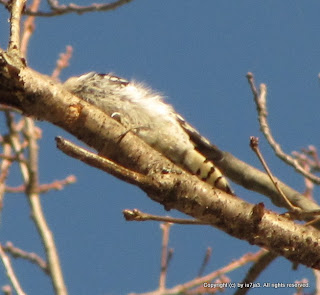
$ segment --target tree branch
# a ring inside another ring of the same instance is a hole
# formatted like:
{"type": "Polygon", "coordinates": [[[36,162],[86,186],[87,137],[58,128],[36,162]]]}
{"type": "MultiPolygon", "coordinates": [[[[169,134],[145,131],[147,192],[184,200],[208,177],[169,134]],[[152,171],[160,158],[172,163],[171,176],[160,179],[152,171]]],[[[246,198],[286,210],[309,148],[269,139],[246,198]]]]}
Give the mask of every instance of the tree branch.
{"type": "Polygon", "coordinates": [[[11,23],[10,30],[10,39],[8,49],[8,51],[13,53],[14,52],[20,55],[20,22],[22,13],[26,0],[15,0],[17,1],[12,1],[11,5],[12,5],[11,11],[10,22],[11,23]]]}
{"type": "Polygon", "coordinates": [[[183,171],[122,126],[94,106],[72,95],[64,89],[62,85],[54,83],[51,79],[23,66],[14,64],[6,65],[4,58],[0,59],[0,102],[21,109],[24,114],[48,121],[64,129],[97,150],[99,154],[128,169],[150,177],[152,182],[136,183],[140,188],[146,192],[151,199],[164,205],[166,210],[175,209],[218,228],[237,238],[246,240],[250,243],[264,247],[295,262],[302,263],[308,266],[320,269],[320,246],[318,242],[320,238],[320,232],[310,226],[304,226],[264,209],[262,204],[254,205],[247,203],[236,197],[213,188],[196,177],[183,171]]]}
{"type": "MultiPolygon", "coordinates": [[[[68,5],[61,4],[56,0],[47,0],[48,3],[52,11],[35,11],[31,8],[26,8],[24,12],[25,15],[43,17],[50,17],[63,15],[71,13],[84,14],[82,13],[93,12],[108,11],[116,9],[124,5],[129,3],[134,0],[117,0],[110,3],[94,3],[90,5],[84,6],[77,5],[73,3],[67,4],[68,5]]],[[[5,0],[0,0],[0,3],[8,7],[9,1],[5,0]]]]}
{"type": "Polygon", "coordinates": [[[265,84],[261,84],[259,94],[254,83],[253,73],[248,73],[247,76],[254,98],[254,102],[256,103],[260,128],[263,134],[271,147],[279,158],[287,164],[295,168],[296,171],[316,184],[320,184],[320,178],[313,174],[305,170],[300,164],[298,160],[287,154],[283,151],[279,143],[277,143],[272,134],[267,119],[267,115],[268,115],[266,103],[267,101],[266,96],[267,98],[267,87],[265,84]]]}

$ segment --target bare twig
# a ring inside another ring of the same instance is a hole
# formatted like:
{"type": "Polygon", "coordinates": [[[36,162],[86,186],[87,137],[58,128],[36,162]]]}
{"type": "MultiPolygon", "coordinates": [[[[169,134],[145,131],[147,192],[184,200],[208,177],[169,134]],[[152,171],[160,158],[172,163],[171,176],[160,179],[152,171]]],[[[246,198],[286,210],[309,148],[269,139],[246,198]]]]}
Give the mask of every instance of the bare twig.
{"type": "Polygon", "coordinates": [[[4,157],[0,165],[0,213],[3,207],[3,203],[4,195],[6,187],[5,182],[7,178],[9,173],[9,169],[11,166],[13,162],[12,160],[8,159],[5,158],[8,157],[12,157],[11,154],[11,147],[9,143],[5,142],[3,144],[3,155],[4,157]]]}
{"type": "Polygon", "coordinates": [[[250,145],[251,149],[255,152],[257,156],[264,168],[271,180],[274,185],[282,198],[286,204],[290,209],[290,210],[295,212],[299,211],[300,213],[301,209],[293,205],[292,204],[288,199],[279,186],[278,183],[273,176],[270,170],[259,149],[258,142],[258,138],[252,136],[250,139],[250,145]]]}
{"type": "Polygon", "coordinates": [[[198,273],[198,277],[201,277],[203,274],[205,269],[208,264],[208,262],[209,262],[212,255],[212,248],[210,247],[208,247],[206,251],[206,253],[203,260],[202,264],[198,273]]]}
{"type": "Polygon", "coordinates": [[[153,215],[146,213],[143,212],[137,209],[130,210],[126,209],[127,210],[123,210],[123,212],[124,216],[127,221],[153,221],[168,222],[177,224],[192,225],[203,225],[208,223],[201,222],[200,220],[194,220],[186,219],[176,218],[165,216],[161,216],[153,215]]]}
{"type": "Polygon", "coordinates": [[[66,47],[66,51],[65,53],[61,53],[59,58],[56,64],[56,68],[54,70],[51,76],[53,79],[57,81],[60,74],[63,69],[69,66],[69,60],[70,60],[72,56],[73,50],[72,45],[71,47],[70,45],[66,47]]]}
{"type": "MultiPolygon", "coordinates": [[[[91,5],[85,6],[81,6],[71,3],[67,5],[59,5],[58,1],[50,0],[52,1],[48,1],[49,5],[50,5],[52,10],[47,12],[43,11],[33,11],[28,8],[24,11],[24,14],[32,16],[49,17],[57,16],[66,14],[71,13],[83,14],[84,13],[91,12],[108,11],[116,9],[134,0],[117,0],[113,2],[109,3],[99,4],[94,3],[91,5]]],[[[8,0],[1,0],[0,3],[6,6],[8,5],[8,0]]]]}
{"type": "Polygon", "coordinates": [[[265,84],[260,84],[260,92],[259,94],[254,83],[254,78],[252,73],[248,73],[247,78],[252,91],[257,108],[259,121],[261,130],[270,145],[273,149],[276,155],[286,163],[295,168],[295,170],[301,174],[315,183],[320,185],[320,178],[313,174],[307,171],[300,165],[298,161],[289,155],[284,152],[279,144],[277,143],[272,135],[267,119],[267,111],[266,102],[267,88],[265,84]]]}
{"type": "MultiPolygon", "coordinates": [[[[234,260],[229,264],[217,270],[216,270],[205,276],[197,278],[182,284],[177,285],[171,288],[167,288],[164,293],[168,295],[173,294],[179,294],[191,289],[192,289],[192,294],[204,293],[208,292],[208,288],[204,289],[204,283],[208,283],[208,284],[217,278],[222,278],[224,282],[228,282],[228,278],[225,278],[223,275],[228,273],[245,265],[251,262],[257,261],[265,252],[265,250],[260,250],[255,253],[248,253],[244,255],[238,259],[234,260]]],[[[160,294],[154,291],[153,292],[143,293],[139,295],[153,295],[160,294]]],[[[220,290],[221,292],[221,287],[220,290]]]]}
{"type": "Polygon", "coordinates": [[[6,185],[5,188],[5,192],[10,193],[24,193],[26,191],[26,187],[25,185],[21,185],[14,187],[13,187],[6,185]]]}
{"type": "Polygon", "coordinates": [[[303,163],[307,163],[309,167],[310,171],[315,172],[319,172],[320,170],[320,162],[318,152],[316,147],[312,145],[310,145],[306,148],[302,148],[300,152],[293,151],[292,154],[292,155],[300,161],[301,159],[303,163]]]}
{"type": "MultiPolygon", "coordinates": [[[[312,168],[312,162],[310,158],[309,159],[305,153],[292,152],[292,153],[296,158],[304,169],[306,171],[310,172],[312,168]]],[[[308,198],[313,200],[313,196],[314,184],[312,181],[307,178],[304,178],[305,186],[305,188],[304,195],[308,198]]]]}
{"type": "MultiPolygon", "coordinates": [[[[57,294],[63,295],[67,293],[64,284],[58,255],[56,250],[52,233],[47,224],[41,207],[39,195],[37,192],[38,188],[38,149],[36,141],[39,137],[37,129],[34,125],[33,120],[29,118],[26,118],[26,124],[20,124],[21,126],[25,126],[26,130],[25,135],[26,135],[29,148],[29,161],[19,161],[21,171],[24,182],[24,188],[27,192],[33,219],[38,230],[44,246],[45,248],[48,261],[48,266],[52,283],[57,294]]],[[[20,141],[19,135],[17,131],[21,127],[13,122],[13,115],[7,114],[7,123],[10,133],[9,139],[12,147],[16,154],[18,154],[23,160],[22,148],[20,141]]]]}
{"type": "MultiPolygon", "coordinates": [[[[315,146],[311,145],[306,148],[301,149],[301,152],[299,152],[293,151],[292,154],[299,162],[305,171],[314,173],[315,172],[319,172],[320,170],[320,163],[319,159],[318,152],[315,146]]],[[[304,194],[306,197],[312,200],[314,199],[313,197],[314,183],[310,180],[308,178],[304,178],[306,188],[304,194]]]]}
{"type": "Polygon", "coordinates": [[[75,183],[77,180],[75,176],[74,175],[70,175],[65,178],[66,179],[61,180],[57,180],[51,183],[47,184],[42,184],[38,186],[38,190],[40,194],[46,193],[52,190],[61,190],[67,185],[75,183]]]}
{"type": "Polygon", "coordinates": [[[31,118],[23,119],[17,124],[14,121],[14,117],[10,112],[5,112],[7,124],[9,130],[8,141],[11,145],[18,158],[21,171],[24,183],[24,189],[27,193],[33,219],[38,230],[44,246],[45,248],[48,261],[48,266],[53,286],[57,294],[63,295],[67,293],[64,283],[60,265],[59,264],[59,258],[55,247],[52,233],[47,224],[41,207],[38,191],[38,149],[36,141],[39,137],[38,129],[34,125],[31,118]],[[26,129],[25,134],[26,138],[25,143],[21,144],[21,140],[20,133],[23,133],[22,127],[26,129]],[[28,145],[29,149],[29,158],[26,162],[23,152],[28,145]]]}
{"type": "Polygon", "coordinates": [[[64,280],[57,250],[55,244],[53,235],[46,221],[42,208],[39,195],[37,192],[38,188],[38,147],[35,135],[35,128],[33,120],[30,118],[26,118],[27,125],[26,128],[26,133],[29,144],[29,150],[28,181],[25,180],[27,187],[28,200],[31,208],[32,216],[44,246],[46,250],[46,254],[48,263],[48,267],[53,286],[57,295],[66,295],[67,291],[64,280]]]}
{"type": "Polygon", "coordinates": [[[16,123],[15,125],[13,114],[9,112],[5,112],[7,126],[9,130],[9,134],[8,139],[12,147],[12,148],[19,159],[18,161],[20,165],[20,169],[24,180],[28,180],[28,172],[25,158],[23,154],[24,147],[20,144],[20,140],[19,135],[20,127],[19,129],[16,123]]]}
{"type": "Polygon", "coordinates": [[[26,294],[21,287],[19,282],[16,276],[12,266],[9,258],[5,253],[1,244],[0,245],[0,257],[6,270],[7,274],[8,277],[13,287],[14,288],[18,295],[26,295],[26,294]]]}
{"type": "Polygon", "coordinates": [[[287,213],[289,214],[290,218],[294,219],[303,220],[308,220],[312,219],[313,220],[307,222],[306,225],[311,225],[316,223],[320,221],[320,217],[314,218],[314,216],[319,215],[320,211],[318,210],[305,211],[305,212],[300,208],[296,206],[294,206],[283,192],[280,187],[274,176],[272,174],[258,147],[258,138],[252,137],[251,137],[250,141],[250,145],[253,151],[255,152],[267,173],[282,199],[285,203],[287,208],[288,207],[291,211],[287,213]]]}
{"type": "MultiPolygon", "coordinates": [[[[25,21],[24,24],[24,31],[22,36],[21,47],[21,53],[23,57],[26,57],[27,56],[27,52],[29,41],[32,35],[35,28],[35,17],[33,16],[28,16],[25,21]]],[[[40,5],[41,0],[33,0],[33,1],[30,7],[29,6],[30,11],[34,12],[38,11],[38,9],[40,5]]]]}
{"type": "Polygon", "coordinates": [[[57,146],[61,151],[70,156],[74,158],[78,159],[87,164],[91,166],[95,167],[111,174],[121,179],[133,184],[140,184],[145,183],[143,184],[149,185],[152,181],[149,177],[133,171],[127,169],[119,165],[114,162],[93,153],[85,149],[80,147],[61,137],[56,137],[57,146]]]}
{"type": "Polygon", "coordinates": [[[164,291],[166,288],[166,280],[168,265],[168,246],[169,238],[170,228],[172,224],[168,223],[162,223],[160,226],[163,232],[162,248],[161,255],[161,268],[159,282],[159,291],[164,291]]]}
{"type": "Polygon", "coordinates": [[[243,295],[247,293],[251,288],[250,287],[246,287],[248,282],[249,283],[253,283],[262,272],[279,256],[269,251],[266,251],[262,253],[262,254],[252,266],[249,270],[246,276],[242,282],[241,283],[241,288],[238,288],[234,295],[243,295]]]}
{"type": "MultiPolygon", "coordinates": [[[[231,179],[236,183],[240,185],[249,190],[257,192],[266,196],[277,206],[282,207],[286,204],[279,198],[279,194],[274,185],[271,181],[268,175],[260,170],[253,167],[235,157],[231,153],[224,152],[224,162],[215,164],[222,170],[224,175],[231,179]]],[[[300,208],[304,211],[311,211],[318,210],[320,207],[313,201],[305,197],[304,195],[277,179],[278,184],[287,197],[291,203],[300,208]]]]}
{"type": "MultiPolygon", "coordinates": [[[[37,193],[41,194],[46,193],[51,190],[62,190],[64,186],[71,184],[76,182],[76,177],[73,175],[71,175],[62,180],[57,180],[49,184],[44,184],[38,185],[38,189],[37,193]]],[[[13,187],[6,185],[5,188],[5,192],[14,193],[18,193],[25,192],[26,190],[26,186],[24,185],[13,187]]]]}
{"type": "Polygon", "coordinates": [[[47,264],[41,257],[36,254],[31,252],[27,252],[21,249],[14,246],[11,242],[7,242],[5,246],[3,246],[3,250],[6,252],[10,253],[13,257],[18,258],[18,257],[21,258],[28,260],[33,263],[38,265],[45,273],[49,275],[50,273],[48,269],[48,265],[47,264]]]}

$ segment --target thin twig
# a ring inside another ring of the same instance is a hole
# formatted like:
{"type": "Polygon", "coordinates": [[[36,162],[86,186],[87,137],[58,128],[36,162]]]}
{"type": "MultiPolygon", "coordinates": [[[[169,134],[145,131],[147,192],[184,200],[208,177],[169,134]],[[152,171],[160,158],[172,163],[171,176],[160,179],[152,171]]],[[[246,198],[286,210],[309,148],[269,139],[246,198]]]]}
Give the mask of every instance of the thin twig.
{"type": "Polygon", "coordinates": [[[1,243],[0,246],[0,257],[6,270],[7,274],[8,277],[13,287],[14,288],[18,295],[26,295],[26,294],[23,290],[16,276],[12,266],[9,258],[5,253],[3,250],[1,243]]]}
{"type": "Polygon", "coordinates": [[[19,158],[20,169],[25,183],[27,182],[29,178],[28,171],[25,158],[22,152],[23,152],[24,148],[21,146],[19,136],[19,130],[16,125],[14,121],[14,117],[12,113],[8,112],[5,112],[6,119],[6,123],[9,130],[9,141],[15,153],[19,158]]]}
{"type": "Polygon", "coordinates": [[[69,60],[70,60],[72,56],[73,50],[72,46],[68,45],[66,48],[66,52],[65,53],[61,53],[59,58],[56,64],[56,67],[53,72],[51,76],[53,79],[57,81],[60,74],[63,69],[69,66],[69,60]]]}
{"type": "MultiPolygon", "coordinates": [[[[292,153],[296,158],[305,171],[310,172],[312,168],[311,167],[311,159],[309,159],[305,153],[292,152],[292,153]]],[[[314,200],[313,199],[313,195],[314,183],[310,180],[308,178],[304,177],[305,185],[305,190],[303,194],[310,199],[314,200]]]]}
{"type": "Polygon", "coordinates": [[[151,221],[168,222],[177,224],[192,225],[205,225],[209,223],[207,223],[202,222],[199,220],[194,220],[186,219],[176,218],[165,216],[152,215],[152,214],[145,213],[137,209],[130,210],[126,209],[127,210],[123,210],[123,214],[126,220],[129,221],[151,221]]]}
{"type": "Polygon", "coordinates": [[[289,211],[289,216],[293,219],[306,220],[312,218],[312,220],[307,222],[305,225],[311,225],[317,223],[320,219],[320,217],[314,218],[315,215],[319,215],[319,210],[316,210],[304,211],[300,208],[292,204],[285,194],[283,192],[279,185],[278,181],[276,181],[271,172],[259,149],[258,144],[258,138],[254,137],[250,137],[250,146],[255,153],[262,164],[270,179],[275,187],[287,206],[291,211],[290,213],[289,211]]]}
{"type": "Polygon", "coordinates": [[[55,244],[53,235],[46,221],[42,208],[39,194],[37,193],[38,187],[38,150],[37,139],[35,135],[35,128],[33,120],[30,118],[26,118],[26,135],[29,142],[29,166],[28,164],[29,179],[27,183],[27,190],[29,203],[31,208],[32,216],[44,246],[46,250],[46,254],[48,263],[48,267],[53,286],[57,295],[64,295],[68,294],[64,281],[58,253],[55,244]]]}
{"type": "Polygon", "coordinates": [[[300,213],[301,209],[293,205],[288,199],[282,191],[277,182],[273,176],[270,170],[259,149],[258,142],[258,138],[252,136],[250,139],[250,146],[257,156],[263,166],[269,177],[272,182],[276,188],[282,198],[285,202],[287,206],[288,207],[289,207],[291,211],[297,212],[298,210],[300,213]]]}
{"type": "Polygon", "coordinates": [[[202,264],[198,273],[198,277],[201,277],[203,274],[205,269],[209,262],[212,255],[212,248],[210,247],[208,247],[206,251],[206,253],[203,260],[202,264]]]}
{"type": "MultiPolygon", "coordinates": [[[[52,190],[61,190],[67,185],[72,184],[76,182],[76,178],[74,175],[70,175],[65,178],[66,179],[61,180],[57,180],[51,183],[38,185],[37,193],[41,194],[46,193],[52,190]]],[[[14,193],[18,193],[25,192],[26,190],[26,185],[22,185],[14,187],[13,187],[6,185],[5,188],[5,192],[14,193]]]]}
{"type": "Polygon", "coordinates": [[[310,144],[307,148],[303,148],[302,147],[301,152],[292,151],[292,155],[300,161],[302,160],[303,163],[307,163],[310,169],[310,171],[315,172],[319,172],[320,170],[320,162],[318,154],[318,152],[315,146],[311,145],[310,144]]]}
{"type": "Polygon", "coordinates": [[[166,287],[166,280],[168,265],[168,246],[169,238],[170,228],[172,224],[170,223],[162,223],[160,226],[163,232],[162,246],[161,257],[161,268],[159,282],[159,286],[158,290],[161,291],[165,291],[166,287]]]}
{"type": "Polygon", "coordinates": [[[74,175],[70,175],[65,178],[66,179],[61,180],[57,180],[51,183],[47,184],[42,184],[38,186],[38,190],[40,194],[46,193],[52,190],[61,190],[67,185],[69,185],[75,183],[77,180],[75,176],[74,175]]]}
{"type": "Polygon", "coordinates": [[[149,177],[125,168],[107,159],[93,153],[85,149],[80,147],[61,137],[56,137],[57,146],[60,150],[66,154],[83,162],[93,167],[97,168],[132,184],[146,184],[146,185],[150,184],[153,180],[149,178],[149,177]]]}
{"type": "MultiPolygon", "coordinates": [[[[59,5],[58,1],[48,1],[51,7],[52,11],[32,11],[31,9],[27,8],[24,12],[25,15],[45,17],[50,17],[62,15],[70,13],[74,13],[81,14],[89,12],[93,12],[108,11],[116,9],[124,5],[129,3],[134,0],[119,0],[109,3],[100,4],[94,3],[87,6],[81,6],[71,3],[67,5],[59,5]]],[[[1,3],[6,6],[8,5],[8,0],[0,0],[0,4],[1,3]]]]}
{"type": "MultiPolygon", "coordinates": [[[[13,163],[13,161],[3,158],[0,165],[0,212],[2,211],[3,205],[4,195],[6,188],[5,182],[8,176],[10,167],[13,163]]],[[[6,157],[12,157],[11,154],[11,149],[12,151],[10,144],[5,142],[4,144],[3,142],[3,156],[6,157]]]]}
{"type": "MultiPolygon", "coordinates": [[[[203,284],[206,283],[211,282],[215,279],[221,277],[225,274],[230,272],[243,266],[251,262],[257,261],[266,251],[262,249],[255,253],[248,253],[237,259],[232,261],[231,263],[217,270],[216,270],[205,276],[197,278],[188,282],[166,289],[166,294],[178,294],[190,289],[198,286],[199,290],[203,291],[203,284]]],[[[198,290],[194,290],[195,292],[198,290]]],[[[143,294],[146,295],[148,294],[143,294]]]]}
{"type": "Polygon", "coordinates": [[[10,253],[14,258],[22,258],[27,260],[39,266],[45,273],[49,275],[50,273],[48,269],[48,265],[47,264],[41,257],[36,254],[31,252],[27,252],[21,249],[14,246],[11,242],[7,242],[5,246],[3,246],[3,250],[6,252],[10,253]]]}
{"type": "Polygon", "coordinates": [[[267,112],[266,101],[267,91],[267,87],[264,83],[260,85],[260,92],[259,94],[254,83],[254,78],[252,73],[248,73],[247,78],[252,91],[257,108],[259,121],[261,130],[265,137],[277,156],[281,159],[286,163],[295,168],[296,171],[301,174],[315,183],[320,184],[320,178],[315,175],[304,170],[297,160],[292,157],[284,152],[279,144],[277,143],[272,135],[271,130],[268,123],[267,118],[268,113],[267,112]]]}
{"type": "Polygon", "coordinates": [[[253,283],[262,272],[279,256],[273,252],[265,251],[265,253],[261,255],[257,261],[253,264],[247,273],[245,278],[244,279],[240,284],[241,284],[241,288],[238,288],[234,295],[243,295],[247,293],[248,291],[252,289],[253,288],[247,287],[246,287],[248,283],[253,283]]]}

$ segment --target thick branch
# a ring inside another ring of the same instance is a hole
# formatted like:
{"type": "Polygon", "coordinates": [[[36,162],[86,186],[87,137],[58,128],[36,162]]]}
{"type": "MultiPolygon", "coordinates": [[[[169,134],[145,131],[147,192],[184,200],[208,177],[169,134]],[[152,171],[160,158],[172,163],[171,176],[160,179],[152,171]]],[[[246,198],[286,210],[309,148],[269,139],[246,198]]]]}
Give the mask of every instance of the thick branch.
{"type": "Polygon", "coordinates": [[[245,239],[250,243],[264,247],[295,262],[302,263],[308,266],[320,269],[320,246],[318,242],[320,238],[320,232],[310,226],[297,225],[292,221],[264,209],[262,204],[254,206],[235,197],[213,188],[177,167],[118,123],[93,106],[73,96],[60,85],[55,83],[48,77],[43,76],[26,67],[4,66],[4,59],[0,71],[0,102],[19,108],[27,115],[48,121],[63,128],[97,150],[101,154],[126,168],[149,176],[154,182],[147,184],[143,183],[139,185],[152,199],[164,205],[167,210],[175,209],[216,227],[240,239],[245,239]]]}
{"type": "MultiPolygon", "coordinates": [[[[253,206],[235,197],[213,188],[195,177],[183,172],[178,174],[164,173],[154,173],[152,183],[143,179],[139,184],[139,179],[135,173],[128,173],[125,168],[119,167],[113,162],[104,160],[100,163],[98,157],[93,159],[91,154],[76,148],[73,152],[68,154],[105,171],[114,170],[113,175],[121,179],[125,179],[129,182],[137,185],[142,189],[154,200],[164,205],[167,210],[172,209],[176,209],[200,220],[204,223],[212,225],[240,239],[244,239],[252,243],[269,249],[294,261],[301,255],[311,263],[313,261],[317,246],[316,238],[320,237],[320,233],[313,228],[307,235],[303,236],[307,227],[302,225],[298,225],[284,217],[265,210],[262,204],[253,206]],[[300,252],[299,248],[303,249],[307,246],[308,250],[300,252]],[[309,257],[309,251],[314,252],[309,257]],[[314,239],[311,237],[315,234],[314,239]]],[[[319,267],[312,263],[312,267],[319,267]]]]}

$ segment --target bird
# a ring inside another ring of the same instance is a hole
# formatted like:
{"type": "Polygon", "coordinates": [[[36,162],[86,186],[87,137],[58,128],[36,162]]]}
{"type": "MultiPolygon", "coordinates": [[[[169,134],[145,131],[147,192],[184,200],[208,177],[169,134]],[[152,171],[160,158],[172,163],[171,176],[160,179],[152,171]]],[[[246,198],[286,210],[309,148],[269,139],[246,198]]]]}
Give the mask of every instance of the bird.
{"type": "Polygon", "coordinates": [[[140,82],[126,80],[110,73],[104,74],[94,72],[90,72],[83,75],[69,78],[63,85],[70,92],[81,99],[97,107],[106,114],[120,123],[128,130],[133,131],[137,136],[154,149],[159,152],[171,161],[190,173],[214,187],[219,189],[229,194],[234,194],[227,180],[220,171],[214,164],[214,160],[220,160],[221,152],[184,119],[170,104],[166,103],[163,95],[140,82]],[[212,150],[214,156],[208,159],[208,151],[212,150]],[[206,153],[202,152],[206,149],[206,153]]]}

